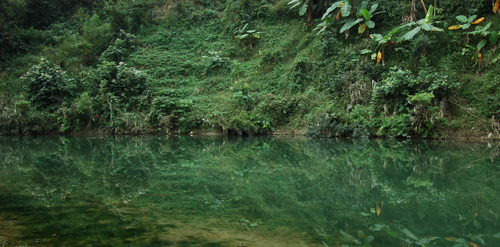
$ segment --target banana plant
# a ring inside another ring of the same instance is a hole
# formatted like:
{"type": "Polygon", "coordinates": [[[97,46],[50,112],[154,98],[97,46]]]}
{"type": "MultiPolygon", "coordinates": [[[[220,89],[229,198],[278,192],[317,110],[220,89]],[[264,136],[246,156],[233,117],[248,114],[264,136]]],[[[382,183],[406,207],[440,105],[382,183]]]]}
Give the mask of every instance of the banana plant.
{"type": "MultiPolygon", "coordinates": [[[[356,20],[352,18],[347,19],[342,27],[338,33],[342,33],[350,29],[356,25],[359,24],[358,33],[363,33],[366,29],[367,27],[371,29],[375,27],[375,23],[371,20],[371,18],[375,13],[376,10],[378,6],[378,4],[373,4],[370,9],[369,11],[361,6],[359,7],[362,7],[357,9],[359,10],[356,16],[356,20]]],[[[366,1],[365,1],[361,4],[366,7],[366,1]]]]}
{"type": "Polygon", "coordinates": [[[443,29],[433,26],[434,22],[432,21],[433,11],[433,7],[434,6],[430,5],[425,18],[417,21],[418,22],[413,22],[400,26],[400,28],[402,28],[416,25],[418,26],[408,32],[403,36],[401,38],[399,41],[407,40],[411,40],[416,34],[423,30],[424,31],[428,31],[432,32],[437,31],[443,31],[443,29]]]}
{"type": "Polygon", "coordinates": [[[301,1],[303,0],[290,0],[292,1],[288,2],[288,5],[293,5],[289,8],[292,9],[298,7],[299,7],[299,15],[302,16],[305,14],[308,8],[309,4],[309,0],[301,1]]]}
{"type": "MultiPolygon", "coordinates": [[[[383,56],[383,52],[385,45],[391,41],[393,35],[399,31],[399,28],[396,28],[384,36],[380,34],[373,34],[369,36],[374,40],[374,41],[378,43],[378,44],[375,50],[378,51],[371,55],[372,60],[377,60],[378,65],[381,61],[383,66],[384,65],[384,61],[382,60],[383,56]],[[382,48],[379,47],[382,46],[382,48]]],[[[371,53],[371,50],[367,50],[364,52],[370,51],[371,53]]]]}
{"type": "Polygon", "coordinates": [[[349,17],[352,7],[351,3],[350,5],[350,0],[343,0],[336,2],[331,5],[324,14],[322,18],[323,22],[319,24],[315,30],[319,30],[317,34],[319,35],[320,34],[325,31],[332,19],[331,13],[338,8],[340,8],[340,9],[336,16],[336,20],[340,19],[341,16],[345,17],[349,17]]]}
{"type": "Polygon", "coordinates": [[[340,8],[340,10],[337,14],[336,20],[337,18],[337,21],[340,17],[340,13],[342,16],[343,17],[348,17],[350,14],[352,7],[351,3],[350,5],[350,0],[343,0],[336,2],[331,5],[324,14],[322,18],[322,20],[325,20],[329,16],[331,12],[338,8],[340,8]]]}
{"type": "MultiPolygon", "coordinates": [[[[369,28],[375,28],[375,23],[370,19],[376,14],[375,11],[377,10],[378,4],[373,4],[370,9],[371,10],[366,9],[367,5],[367,1],[363,1],[357,8],[355,18],[348,18],[344,20],[344,24],[341,28],[339,32],[342,33],[346,31],[359,24],[358,33],[362,34],[369,28]]],[[[338,20],[341,16],[345,18],[351,16],[352,5],[350,4],[350,0],[344,0],[336,2],[330,6],[322,17],[323,23],[319,24],[317,28],[321,30],[319,30],[318,34],[322,33],[328,26],[332,19],[331,13],[338,8],[341,8],[336,15],[335,19],[338,20]]]]}
{"type": "Polygon", "coordinates": [[[465,30],[469,28],[472,24],[473,25],[479,24],[485,20],[485,17],[484,17],[477,19],[477,15],[473,15],[467,18],[467,17],[463,15],[456,16],[456,19],[462,23],[463,24],[459,24],[448,27],[449,30],[456,30],[461,29],[465,30]]]}
{"type": "Polygon", "coordinates": [[[367,8],[363,8],[358,12],[360,12],[364,19],[364,23],[359,26],[358,31],[360,34],[365,32],[366,28],[372,29],[375,27],[375,23],[370,19],[376,14],[375,12],[378,6],[378,4],[373,4],[370,9],[370,10],[365,9],[367,8]]]}
{"type": "Polygon", "coordinates": [[[479,27],[481,26],[476,27],[474,31],[466,32],[466,34],[478,35],[482,36],[486,36],[492,33],[493,32],[488,31],[492,24],[493,23],[489,22],[483,27],[479,27]]]}
{"type": "MultiPolygon", "coordinates": [[[[492,48],[494,51],[493,47],[497,46],[498,37],[500,34],[500,32],[496,31],[489,31],[490,26],[491,28],[492,23],[490,22],[483,27],[478,26],[474,31],[466,32],[466,34],[477,35],[481,37],[489,37],[488,39],[492,48]]],[[[476,61],[476,63],[482,63],[483,56],[481,52],[481,49],[486,45],[487,41],[488,40],[484,39],[475,47],[468,45],[464,45],[467,47],[463,49],[463,55],[467,52],[471,50],[475,51],[474,54],[471,59],[476,61]]],[[[496,58],[491,61],[491,63],[495,63],[497,60],[496,58]]]]}
{"type": "Polygon", "coordinates": [[[261,32],[257,32],[256,30],[246,30],[247,26],[248,28],[248,22],[243,28],[237,29],[238,30],[234,31],[234,34],[238,34],[234,37],[237,39],[242,40],[249,39],[249,42],[248,47],[253,51],[252,38],[256,38],[257,39],[261,38],[261,32]]]}
{"type": "Polygon", "coordinates": [[[465,33],[467,34],[478,35],[482,37],[487,37],[489,34],[489,40],[492,47],[496,45],[497,43],[498,36],[500,35],[500,32],[496,31],[488,31],[492,24],[493,23],[489,22],[483,27],[476,27],[476,30],[468,32],[465,33]]]}
{"type": "Polygon", "coordinates": [[[308,21],[308,26],[312,26],[313,25],[313,21],[312,12],[311,10],[315,8],[315,6],[314,1],[306,0],[292,0],[288,2],[288,5],[292,5],[293,6],[289,9],[293,9],[298,7],[298,12],[301,17],[307,13],[308,21]]]}
{"type": "Polygon", "coordinates": [[[474,53],[471,59],[477,61],[475,62],[481,64],[483,59],[483,54],[482,56],[481,50],[486,44],[486,40],[482,39],[480,43],[478,43],[476,47],[474,47],[470,45],[464,45],[467,47],[463,49],[462,55],[465,55],[469,50],[469,49],[474,51],[474,53]]]}

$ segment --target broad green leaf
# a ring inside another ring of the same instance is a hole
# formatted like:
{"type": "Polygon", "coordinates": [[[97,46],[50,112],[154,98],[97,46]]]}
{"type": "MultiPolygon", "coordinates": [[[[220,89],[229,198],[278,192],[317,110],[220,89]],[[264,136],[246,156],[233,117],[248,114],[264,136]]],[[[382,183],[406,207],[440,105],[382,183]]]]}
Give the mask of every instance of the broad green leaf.
{"type": "Polygon", "coordinates": [[[378,3],[374,4],[373,4],[370,9],[370,13],[372,16],[378,7],[378,3]]]}
{"type": "Polygon", "coordinates": [[[293,0],[289,2],[288,1],[288,5],[294,4],[293,5],[292,7],[289,8],[292,9],[296,7],[301,4],[301,1],[299,0],[293,0]]]}
{"type": "Polygon", "coordinates": [[[398,236],[387,227],[384,227],[383,230],[385,230],[389,235],[393,237],[397,237],[398,236]]]}
{"type": "Polygon", "coordinates": [[[425,18],[425,23],[427,24],[431,23],[433,14],[433,7],[434,6],[430,5],[425,18]]]}
{"type": "Polygon", "coordinates": [[[340,6],[340,4],[344,3],[341,1],[339,1],[335,3],[330,6],[325,13],[322,18],[323,19],[324,19],[334,10],[340,6]]]}
{"type": "Polygon", "coordinates": [[[484,32],[489,29],[492,24],[492,22],[489,22],[485,27],[480,30],[483,32],[484,32]]]}
{"type": "Polygon", "coordinates": [[[347,1],[344,1],[344,4],[341,8],[342,17],[348,17],[350,14],[352,8],[351,4],[347,1]]]}
{"type": "Polygon", "coordinates": [[[380,34],[372,34],[371,37],[375,42],[377,42],[381,41],[384,37],[380,34]]]}
{"type": "Polygon", "coordinates": [[[458,240],[457,238],[457,243],[454,244],[453,247],[470,247],[470,246],[465,239],[459,238],[458,240]]]}
{"type": "MultiPolygon", "coordinates": [[[[482,49],[485,45],[486,44],[486,40],[482,40],[477,46],[477,50],[478,50],[482,49]]],[[[474,225],[476,221],[477,222],[476,220],[474,223],[474,225]]]]}
{"type": "Polygon", "coordinates": [[[357,7],[357,15],[362,15],[362,11],[361,13],[362,10],[367,8],[367,1],[362,1],[357,7]]]}
{"type": "Polygon", "coordinates": [[[369,20],[367,22],[366,20],[366,25],[369,26],[367,27],[371,29],[375,27],[375,23],[373,21],[369,20]]]}
{"type": "Polygon", "coordinates": [[[299,10],[299,15],[302,16],[306,13],[308,6],[308,2],[306,2],[306,4],[305,2],[299,10]]]}
{"type": "Polygon", "coordinates": [[[370,17],[370,12],[368,10],[364,9],[362,9],[361,12],[362,16],[363,14],[364,19],[368,21],[369,19],[370,21],[371,15],[370,17]]]}
{"type": "Polygon", "coordinates": [[[464,29],[464,30],[470,27],[471,24],[469,23],[465,23],[467,24],[462,25],[462,29],[464,29]]]}
{"type": "Polygon", "coordinates": [[[400,43],[404,41],[405,39],[405,37],[403,36],[399,37],[397,37],[395,41],[396,43],[400,43]]]}
{"type": "Polygon", "coordinates": [[[421,27],[419,26],[415,28],[404,35],[404,39],[407,40],[409,40],[413,38],[421,29],[421,27]]]}
{"type": "Polygon", "coordinates": [[[399,29],[397,28],[393,30],[388,34],[383,38],[385,39],[390,39],[392,35],[396,33],[399,29]]]}
{"type": "Polygon", "coordinates": [[[492,32],[492,33],[489,39],[490,43],[492,46],[496,45],[498,37],[498,33],[496,32],[492,32]]]}
{"type": "Polygon", "coordinates": [[[419,240],[416,242],[414,243],[417,245],[424,245],[429,243],[432,241],[428,238],[427,237],[423,238],[419,240]]]}
{"type": "Polygon", "coordinates": [[[315,30],[320,29],[317,34],[318,35],[325,31],[328,26],[326,22],[324,22],[320,24],[315,28],[315,30]]]}
{"type": "Polygon", "coordinates": [[[482,245],[486,245],[486,244],[481,234],[477,235],[469,235],[468,238],[469,236],[472,240],[473,241],[481,243],[482,245]]]}
{"type": "Polygon", "coordinates": [[[415,235],[407,229],[405,228],[403,229],[402,230],[403,234],[404,233],[409,237],[414,240],[418,240],[419,239],[415,236],[417,235],[415,235]]]}
{"type": "MultiPolygon", "coordinates": [[[[477,229],[482,229],[482,225],[476,220],[475,219],[473,223],[474,225],[477,229]]],[[[483,43],[484,39],[483,41],[482,40],[480,44],[483,43]]]]}
{"type": "Polygon", "coordinates": [[[359,240],[355,238],[351,235],[350,234],[345,232],[341,230],[340,231],[340,232],[344,237],[345,238],[348,240],[357,244],[362,244],[359,240]]]}
{"type": "Polygon", "coordinates": [[[500,232],[494,235],[493,236],[493,237],[498,238],[500,238],[500,232]]]}
{"type": "Polygon", "coordinates": [[[370,235],[366,237],[364,241],[365,243],[369,243],[373,242],[374,238],[372,235],[370,235]]]}
{"type": "Polygon", "coordinates": [[[244,25],[243,28],[240,28],[242,29],[235,31],[241,33],[245,31],[248,25],[248,23],[244,25]]]}
{"type": "MultiPolygon", "coordinates": [[[[468,48],[470,48],[476,50],[476,47],[471,46],[466,44],[465,46],[468,48]]],[[[469,223],[468,221],[467,223],[469,223]]]]}
{"type": "Polygon", "coordinates": [[[424,24],[421,26],[423,30],[428,31],[432,31],[434,27],[433,25],[429,24],[425,23],[427,24],[424,24]]]}
{"type": "Polygon", "coordinates": [[[342,33],[356,25],[362,21],[364,20],[361,18],[356,20],[350,19],[346,20],[346,22],[342,27],[339,32],[340,33],[342,33]]]}
{"type": "Polygon", "coordinates": [[[460,16],[456,16],[456,19],[463,23],[466,23],[467,21],[467,17],[463,15],[458,15],[460,16]]]}
{"type": "Polygon", "coordinates": [[[244,34],[236,36],[234,36],[238,39],[242,39],[246,38],[249,34],[244,34]]]}
{"type": "Polygon", "coordinates": [[[409,22],[411,23],[407,23],[403,25],[399,26],[399,28],[403,28],[412,26],[416,24],[415,22],[409,22]]]}
{"type": "Polygon", "coordinates": [[[374,226],[370,227],[370,230],[374,231],[378,231],[382,230],[385,226],[384,224],[375,224],[374,226]]]}
{"type": "Polygon", "coordinates": [[[473,15],[469,17],[467,21],[468,23],[472,23],[477,17],[477,15],[473,15]]]}

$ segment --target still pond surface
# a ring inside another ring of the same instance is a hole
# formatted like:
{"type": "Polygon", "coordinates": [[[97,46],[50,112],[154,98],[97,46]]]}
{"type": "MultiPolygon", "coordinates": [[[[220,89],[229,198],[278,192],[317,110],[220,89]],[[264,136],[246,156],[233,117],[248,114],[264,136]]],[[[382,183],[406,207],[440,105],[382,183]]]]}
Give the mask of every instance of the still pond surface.
{"type": "Polygon", "coordinates": [[[0,137],[0,246],[249,246],[276,246],[500,246],[500,144],[451,142],[381,140],[310,140],[306,138],[255,138],[142,136],[138,137],[0,137]]]}

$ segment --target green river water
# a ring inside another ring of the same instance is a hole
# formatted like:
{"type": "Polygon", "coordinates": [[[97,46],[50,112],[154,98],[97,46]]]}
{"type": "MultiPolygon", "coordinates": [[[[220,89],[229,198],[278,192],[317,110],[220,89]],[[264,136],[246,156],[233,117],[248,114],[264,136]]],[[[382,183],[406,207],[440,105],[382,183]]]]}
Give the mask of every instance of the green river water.
{"type": "Polygon", "coordinates": [[[298,138],[246,137],[134,136],[101,137],[0,137],[0,246],[240,246],[273,246],[278,247],[307,246],[500,246],[500,143],[379,140],[329,140],[298,138]]]}

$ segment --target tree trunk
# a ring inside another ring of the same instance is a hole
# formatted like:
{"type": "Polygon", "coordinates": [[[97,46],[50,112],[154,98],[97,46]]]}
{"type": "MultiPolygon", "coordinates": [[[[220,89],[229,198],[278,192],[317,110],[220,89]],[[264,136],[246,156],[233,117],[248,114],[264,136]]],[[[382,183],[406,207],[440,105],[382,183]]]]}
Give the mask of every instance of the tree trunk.
{"type": "Polygon", "coordinates": [[[410,22],[415,22],[416,20],[415,14],[416,10],[416,0],[412,0],[411,9],[410,18],[410,22]]]}
{"type": "Polygon", "coordinates": [[[427,15],[427,10],[425,4],[423,0],[421,0],[422,5],[424,9],[425,15],[427,15]]]}
{"type": "Polygon", "coordinates": [[[437,6],[437,0],[435,0],[434,8],[434,12],[433,15],[436,16],[437,6]]]}

